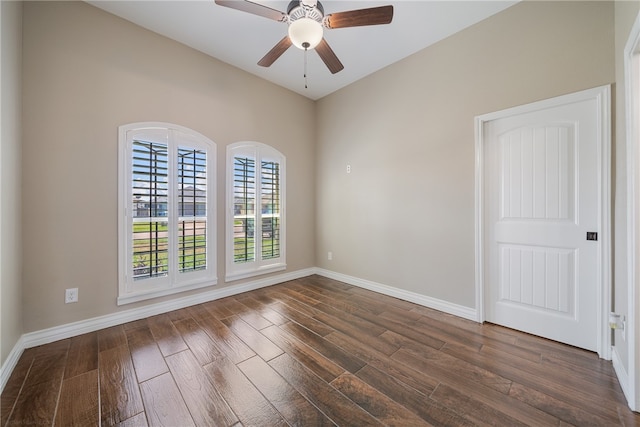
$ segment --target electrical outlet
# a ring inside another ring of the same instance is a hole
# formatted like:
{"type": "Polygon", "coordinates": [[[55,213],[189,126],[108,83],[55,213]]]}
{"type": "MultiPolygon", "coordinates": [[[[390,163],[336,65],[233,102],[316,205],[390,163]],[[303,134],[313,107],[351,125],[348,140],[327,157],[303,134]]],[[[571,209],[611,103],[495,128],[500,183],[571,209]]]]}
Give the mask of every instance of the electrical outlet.
{"type": "Polygon", "coordinates": [[[69,288],[71,289],[66,289],[65,294],[65,304],[78,302],[78,288],[69,288]]]}
{"type": "Polygon", "coordinates": [[[327,255],[327,259],[330,260],[332,260],[333,256],[332,257],[332,253],[330,250],[327,255]]]}
{"type": "Polygon", "coordinates": [[[352,165],[348,164],[346,166],[346,171],[348,174],[351,173],[351,166],[352,165]]]}

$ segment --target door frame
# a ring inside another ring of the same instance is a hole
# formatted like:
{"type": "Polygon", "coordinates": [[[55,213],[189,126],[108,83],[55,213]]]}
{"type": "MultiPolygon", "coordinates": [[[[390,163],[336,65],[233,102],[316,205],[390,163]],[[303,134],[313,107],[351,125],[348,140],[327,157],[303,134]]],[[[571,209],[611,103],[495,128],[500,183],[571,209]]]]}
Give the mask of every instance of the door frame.
{"type": "Polygon", "coordinates": [[[484,222],[484,202],[485,198],[484,181],[485,168],[484,161],[484,152],[485,142],[484,134],[487,123],[495,120],[521,114],[533,112],[543,109],[589,100],[596,100],[598,107],[599,124],[598,129],[598,169],[599,195],[598,199],[600,208],[599,216],[600,246],[599,254],[600,262],[598,278],[598,293],[597,297],[599,309],[597,313],[597,352],[600,357],[607,360],[611,360],[611,331],[608,325],[608,317],[611,310],[612,291],[611,286],[611,137],[611,85],[607,85],[594,88],[482,115],[475,117],[475,292],[477,321],[481,323],[485,321],[485,304],[489,303],[485,297],[485,264],[486,260],[484,249],[486,234],[484,222]]]}
{"type": "Polygon", "coordinates": [[[624,50],[625,105],[627,172],[627,265],[628,272],[627,291],[627,317],[628,315],[626,338],[628,365],[626,369],[618,357],[617,350],[613,348],[613,356],[614,368],[619,379],[630,408],[635,411],[640,410],[640,357],[638,353],[636,333],[640,328],[638,314],[640,307],[637,290],[640,285],[640,239],[639,235],[640,231],[640,125],[640,12],[636,17],[624,50]]]}

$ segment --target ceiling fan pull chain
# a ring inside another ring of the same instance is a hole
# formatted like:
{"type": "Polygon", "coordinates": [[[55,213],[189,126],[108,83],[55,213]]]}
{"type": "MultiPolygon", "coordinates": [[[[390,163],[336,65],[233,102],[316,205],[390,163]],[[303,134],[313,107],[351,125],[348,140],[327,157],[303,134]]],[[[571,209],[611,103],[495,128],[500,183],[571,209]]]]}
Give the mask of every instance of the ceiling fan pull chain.
{"type": "Polygon", "coordinates": [[[308,87],[307,82],[307,59],[308,47],[310,46],[308,42],[304,42],[306,43],[303,43],[304,51],[304,75],[305,89],[309,88],[308,87]]]}

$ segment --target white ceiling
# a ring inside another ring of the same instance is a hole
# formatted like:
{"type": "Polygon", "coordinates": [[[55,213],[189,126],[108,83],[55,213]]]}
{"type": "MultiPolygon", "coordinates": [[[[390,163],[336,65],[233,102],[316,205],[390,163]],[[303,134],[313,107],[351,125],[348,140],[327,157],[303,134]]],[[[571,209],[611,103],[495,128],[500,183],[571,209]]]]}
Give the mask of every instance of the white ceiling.
{"type": "MultiPolygon", "coordinates": [[[[304,52],[292,46],[268,69],[256,64],[287,32],[287,24],[217,5],[213,0],[196,0],[165,1],[153,0],[133,1],[87,0],[93,5],[136,24],[184,44],[225,62],[314,100],[321,98],[337,90],[513,5],[516,1],[453,0],[429,1],[363,1],[323,0],[325,14],[391,4],[395,7],[392,24],[383,25],[325,30],[325,38],[346,68],[333,76],[314,51],[308,53],[308,89],[304,87],[304,52]]],[[[269,1],[253,0],[257,3],[285,12],[289,1],[269,1]]]]}

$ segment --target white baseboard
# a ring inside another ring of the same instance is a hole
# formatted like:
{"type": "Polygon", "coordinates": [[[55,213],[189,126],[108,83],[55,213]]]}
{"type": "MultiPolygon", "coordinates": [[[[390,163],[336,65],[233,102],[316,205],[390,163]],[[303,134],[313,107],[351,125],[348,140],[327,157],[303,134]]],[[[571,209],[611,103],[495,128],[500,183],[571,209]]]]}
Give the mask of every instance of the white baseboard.
{"type": "Polygon", "coordinates": [[[620,385],[631,410],[636,411],[640,408],[635,400],[632,384],[630,383],[631,379],[621,360],[616,347],[614,346],[611,352],[612,360],[611,358],[612,364],[620,385]]]}
{"type": "Polygon", "coordinates": [[[25,349],[23,336],[22,335],[12,349],[4,363],[0,368],[0,393],[2,392],[20,358],[22,354],[25,349]]]}
{"type": "Polygon", "coordinates": [[[304,277],[314,274],[314,269],[310,268],[263,278],[238,285],[234,285],[189,296],[176,298],[171,300],[93,318],[29,333],[23,335],[25,348],[29,348],[113,326],[164,313],[190,306],[235,295],[253,290],[304,277]]]}
{"type": "Polygon", "coordinates": [[[15,345],[4,364],[0,368],[0,392],[2,391],[20,357],[25,349],[41,345],[125,323],[160,314],[190,306],[234,295],[315,274],[315,268],[309,268],[251,281],[238,285],[234,285],[189,296],[176,298],[171,300],[97,317],[23,334],[15,345]]]}
{"type": "Polygon", "coordinates": [[[414,303],[474,321],[477,319],[476,310],[430,297],[370,281],[318,268],[309,268],[256,280],[234,286],[230,286],[158,303],[84,320],[23,334],[15,345],[4,364],[0,368],[0,393],[4,387],[24,350],[33,347],[110,327],[194,305],[238,294],[315,274],[330,278],[414,303]]]}
{"type": "Polygon", "coordinates": [[[390,286],[351,276],[350,276],[317,267],[315,273],[319,275],[373,291],[417,304],[443,312],[477,322],[477,310],[475,309],[441,300],[390,286]]]}

